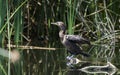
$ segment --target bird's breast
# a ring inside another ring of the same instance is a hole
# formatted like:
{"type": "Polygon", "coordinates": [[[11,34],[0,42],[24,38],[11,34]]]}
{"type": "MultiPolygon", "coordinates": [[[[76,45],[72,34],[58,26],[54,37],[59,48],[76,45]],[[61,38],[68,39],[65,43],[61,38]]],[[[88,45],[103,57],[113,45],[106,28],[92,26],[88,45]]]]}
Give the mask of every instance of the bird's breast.
{"type": "Polygon", "coordinates": [[[67,44],[67,42],[69,42],[66,37],[67,37],[66,34],[63,38],[62,42],[63,44],[67,44]]]}
{"type": "Polygon", "coordinates": [[[62,41],[61,41],[63,45],[68,49],[66,50],[73,50],[71,51],[75,50],[73,51],[79,51],[80,49],[80,47],[76,45],[77,44],[67,39],[67,35],[65,35],[62,41]]]}
{"type": "Polygon", "coordinates": [[[72,43],[68,40],[67,41],[67,37],[66,34],[63,38],[62,43],[66,48],[70,49],[72,47],[72,43]]]}

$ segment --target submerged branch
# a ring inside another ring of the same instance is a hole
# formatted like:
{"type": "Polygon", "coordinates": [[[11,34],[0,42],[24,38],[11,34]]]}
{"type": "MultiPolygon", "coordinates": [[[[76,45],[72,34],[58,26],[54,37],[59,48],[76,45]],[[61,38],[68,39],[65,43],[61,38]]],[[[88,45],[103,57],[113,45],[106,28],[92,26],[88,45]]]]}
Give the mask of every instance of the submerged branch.
{"type": "MultiPolygon", "coordinates": [[[[57,48],[48,48],[44,47],[32,46],[28,46],[18,45],[20,46],[10,44],[10,47],[14,48],[27,49],[38,49],[42,50],[40,49],[45,50],[57,50],[57,48]]],[[[8,48],[8,43],[7,46],[8,48]]]]}

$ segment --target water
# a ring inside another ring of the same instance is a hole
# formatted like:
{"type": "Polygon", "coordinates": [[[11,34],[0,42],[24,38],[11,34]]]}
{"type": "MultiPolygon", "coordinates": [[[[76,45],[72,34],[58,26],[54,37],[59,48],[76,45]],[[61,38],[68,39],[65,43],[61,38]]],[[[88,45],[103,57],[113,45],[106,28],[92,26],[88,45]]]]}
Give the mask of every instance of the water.
{"type": "Polygon", "coordinates": [[[104,44],[100,45],[94,45],[90,47],[85,50],[86,52],[90,52],[88,53],[92,55],[89,58],[81,56],[81,55],[76,56],[72,59],[69,60],[65,58],[70,54],[68,53],[67,53],[65,48],[62,46],[60,42],[56,42],[52,47],[52,44],[50,48],[57,48],[57,50],[26,50],[28,51],[24,50],[23,53],[23,59],[19,60],[22,62],[23,61],[24,70],[24,74],[27,75],[92,75],[118,75],[120,74],[119,69],[119,54],[116,54],[118,50],[114,50],[114,48],[115,47],[104,44]],[[111,68],[108,66],[109,64],[113,66],[113,68],[111,68]],[[69,65],[67,64],[70,63],[69,65]]]}
{"type": "Polygon", "coordinates": [[[65,49],[61,50],[58,50],[53,52],[49,51],[45,53],[47,53],[45,60],[42,65],[44,66],[41,68],[45,70],[41,71],[41,75],[88,75],[92,74],[99,75],[119,75],[119,69],[118,64],[120,64],[115,62],[119,62],[119,59],[118,61],[114,52],[116,52],[111,49],[112,48],[109,48],[105,45],[101,45],[103,46],[96,46],[92,47],[92,49],[88,51],[91,53],[91,57],[89,58],[81,57],[83,56],[79,55],[69,60],[66,59],[67,55],[61,51],[65,51],[65,49]],[[97,51],[92,51],[95,50],[97,51]],[[69,62],[69,66],[68,64],[69,62]]]}
{"type": "MultiPolygon", "coordinates": [[[[100,44],[92,45],[92,46],[87,48],[86,46],[84,47],[83,45],[85,51],[89,53],[91,56],[87,58],[80,55],[74,57],[70,59],[66,59],[66,57],[70,54],[68,53],[67,53],[65,48],[63,47],[59,41],[56,41],[56,43],[52,45],[50,43],[50,48],[56,48],[56,50],[37,50],[33,49],[33,48],[28,50],[24,50],[20,52],[21,59],[17,62],[13,64],[15,66],[11,66],[12,75],[16,75],[18,71],[19,73],[19,75],[21,74],[24,75],[91,75],[89,74],[98,75],[119,75],[120,73],[119,69],[120,64],[119,63],[120,57],[118,48],[115,49],[114,47],[116,46],[107,44],[98,45],[100,44]],[[14,69],[15,67],[15,71],[14,69]]],[[[3,50],[0,51],[5,52],[0,56],[7,57],[8,57],[8,52],[3,50]]],[[[48,48],[47,46],[46,48],[48,48]]]]}

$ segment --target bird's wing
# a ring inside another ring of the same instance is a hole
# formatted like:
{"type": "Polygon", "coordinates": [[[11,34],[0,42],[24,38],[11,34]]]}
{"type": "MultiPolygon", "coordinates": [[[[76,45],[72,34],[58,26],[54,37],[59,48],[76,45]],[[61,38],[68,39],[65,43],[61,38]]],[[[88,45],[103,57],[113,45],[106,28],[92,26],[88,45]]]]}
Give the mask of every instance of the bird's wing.
{"type": "Polygon", "coordinates": [[[66,35],[66,39],[73,42],[80,44],[90,44],[90,41],[78,35],[66,35]]]}

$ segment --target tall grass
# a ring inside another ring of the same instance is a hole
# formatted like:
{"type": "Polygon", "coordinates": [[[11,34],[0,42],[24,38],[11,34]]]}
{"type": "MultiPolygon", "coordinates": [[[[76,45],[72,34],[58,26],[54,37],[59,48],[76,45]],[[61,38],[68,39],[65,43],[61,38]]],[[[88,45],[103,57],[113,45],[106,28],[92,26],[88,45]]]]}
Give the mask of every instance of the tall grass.
{"type": "MultiPolygon", "coordinates": [[[[0,5],[1,3],[0,8],[0,29],[3,27],[5,18],[6,14],[5,16],[6,10],[6,1],[0,1],[0,5]],[[3,10],[3,8],[4,8],[4,9],[3,10]]],[[[2,75],[4,75],[2,74],[7,75],[6,68],[5,70],[6,67],[4,63],[6,62],[4,61],[3,63],[4,58],[1,58],[0,63],[0,67],[1,69],[0,74],[2,75]]],[[[1,32],[0,37],[0,47],[1,47],[5,46],[3,44],[4,39],[2,38],[6,35],[4,33],[4,36],[1,32]]]]}
{"type": "MultiPolygon", "coordinates": [[[[0,19],[0,30],[2,28],[4,24],[4,20],[6,15],[3,13],[6,13],[6,10],[5,1],[0,1],[0,5],[1,3],[0,8],[0,16],[1,14],[0,19]],[[3,10],[3,8],[4,8],[4,9],[3,10]]],[[[4,46],[3,45],[3,36],[5,35],[0,34],[0,47],[4,46]]]]}
{"type": "Polygon", "coordinates": [[[10,45],[11,41],[10,43],[11,38],[10,35],[11,37],[10,32],[10,22],[9,18],[10,14],[10,8],[8,7],[10,7],[8,3],[8,1],[6,1],[7,13],[7,31],[8,35],[7,33],[8,39],[8,46],[9,44],[8,48],[9,52],[8,65],[8,75],[10,75],[11,71],[10,73],[10,52],[11,50],[10,45]]]}
{"type": "MultiPolygon", "coordinates": [[[[1,18],[1,25],[0,23],[1,27],[1,31],[0,29],[1,33],[0,31],[1,35],[0,33],[1,37],[0,39],[2,40],[0,43],[1,43],[1,47],[5,46],[3,47],[7,46],[5,45],[8,44],[9,56],[10,57],[10,52],[11,50],[10,46],[12,39],[11,41],[12,38],[11,37],[13,34],[13,30],[14,28],[12,27],[15,27],[19,25],[18,23],[16,26],[11,25],[15,23],[10,20],[13,19],[14,14],[16,13],[21,6],[21,5],[18,6],[14,12],[13,11],[11,15],[11,8],[10,4],[11,4],[13,3],[8,1],[8,0],[6,1],[2,1],[0,2],[1,4],[1,16],[0,14],[1,18]],[[5,21],[5,17],[6,15],[6,19],[5,21]],[[1,36],[5,35],[4,36],[4,37],[1,36]],[[5,42],[6,40],[6,44],[5,42]]],[[[4,69],[2,73],[1,71],[0,74],[1,72],[1,75],[3,75],[3,74],[4,73],[4,75],[12,75],[11,74],[10,70],[11,72],[11,68],[10,64],[11,66],[11,62],[10,58],[9,58],[8,57],[8,65],[4,65],[2,68],[2,65],[1,68],[2,70],[4,66],[5,67],[6,66],[8,66],[8,69],[4,69]],[[4,71],[9,71],[7,72],[4,71]],[[9,74],[6,74],[7,73],[9,74]]],[[[3,63],[7,63],[7,62],[4,61],[3,63]]],[[[17,35],[18,36],[21,34],[17,35]]],[[[22,17],[21,15],[20,17],[22,17]]]]}
{"type": "MultiPolygon", "coordinates": [[[[20,35],[22,32],[23,28],[23,24],[22,19],[23,21],[22,16],[23,12],[22,14],[22,8],[20,8],[16,13],[14,17],[14,31],[15,33],[14,38],[16,45],[19,45],[19,42],[23,41],[19,38],[21,38],[21,35],[20,35]]],[[[19,0],[15,2],[14,3],[15,8],[19,7],[22,1],[23,0],[19,0]]]]}
{"type": "Polygon", "coordinates": [[[119,38],[119,22],[118,22],[120,14],[119,13],[120,11],[113,8],[119,8],[115,5],[119,5],[119,1],[115,0],[116,1],[109,0],[111,1],[102,0],[104,1],[94,0],[82,0],[78,1],[74,0],[16,0],[10,0],[12,1],[4,0],[0,0],[0,47],[6,48],[10,51],[9,52],[13,49],[19,50],[20,54],[21,54],[21,58],[18,63],[14,63],[14,64],[10,62],[12,60],[7,60],[4,57],[0,56],[0,75],[30,75],[30,74],[35,75],[45,75],[50,74],[54,75],[59,74],[59,75],[66,74],[66,70],[64,72],[62,68],[66,69],[65,62],[65,58],[67,54],[64,48],[61,44],[58,36],[58,32],[59,32],[58,28],[50,25],[50,22],[55,21],[63,21],[67,24],[68,28],[68,33],[71,34],[79,34],[89,39],[93,45],[91,49],[85,48],[84,49],[89,52],[92,56],[97,58],[101,57],[105,58],[106,57],[120,56],[115,54],[118,53],[118,50],[115,50],[115,39],[116,41],[115,36],[116,33],[119,38]],[[40,49],[41,50],[37,50],[34,48],[40,48],[40,49]],[[45,50],[41,49],[42,48],[47,49],[49,50],[45,50]],[[51,49],[57,49],[53,51],[51,49]],[[20,50],[22,49],[20,48],[24,49],[26,50],[20,50]],[[35,47],[38,46],[40,47],[35,47]]]}
{"type": "Polygon", "coordinates": [[[68,32],[69,34],[73,34],[74,32],[74,30],[72,28],[75,23],[76,14],[76,10],[75,10],[77,6],[75,5],[77,5],[77,1],[70,0],[66,0],[67,4],[67,16],[68,28],[68,32]]]}

